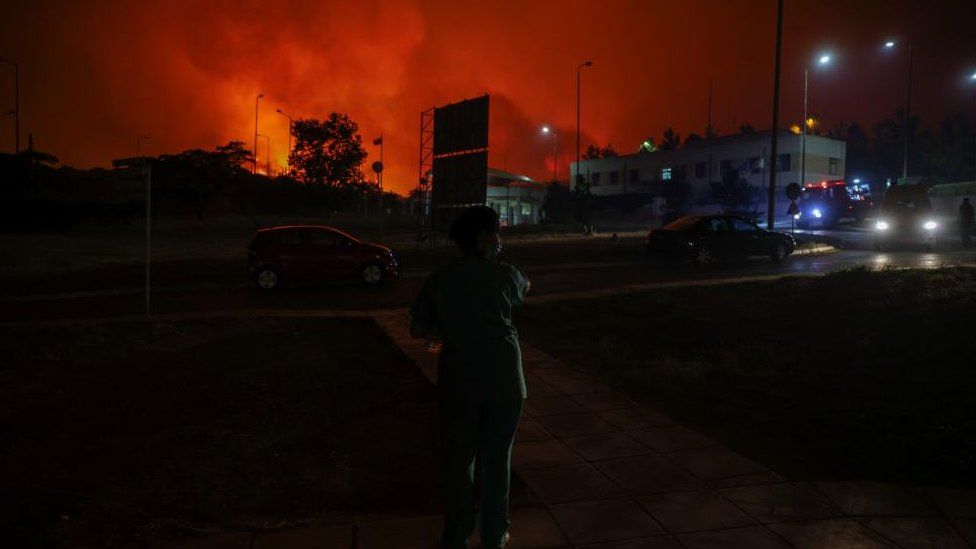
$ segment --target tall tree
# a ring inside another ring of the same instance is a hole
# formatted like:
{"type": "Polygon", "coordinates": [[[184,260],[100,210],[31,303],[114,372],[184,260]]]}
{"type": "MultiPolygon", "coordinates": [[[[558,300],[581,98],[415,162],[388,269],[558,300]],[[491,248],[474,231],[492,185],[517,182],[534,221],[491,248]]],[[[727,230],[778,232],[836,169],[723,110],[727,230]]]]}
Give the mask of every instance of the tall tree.
{"type": "Polygon", "coordinates": [[[936,132],[925,131],[920,134],[916,146],[918,150],[918,163],[914,172],[929,174],[935,182],[950,182],[973,179],[973,131],[966,116],[961,113],[957,113],[948,116],[942,121],[936,132]]]}
{"type": "Polygon", "coordinates": [[[295,179],[306,184],[324,185],[340,189],[361,186],[365,180],[362,167],[367,155],[358,131],[358,126],[348,115],[332,112],[326,120],[319,120],[312,118],[296,120],[293,125],[294,144],[289,159],[291,174],[295,179]]]}
{"type": "Polygon", "coordinates": [[[605,147],[601,147],[593,145],[588,146],[582,157],[583,160],[591,160],[595,159],[617,157],[618,155],[612,144],[609,144],[605,147]]]}
{"type": "Polygon", "coordinates": [[[227,172],[235,175],[239,175],[248,170],[248,166],[252,163],[253,159],[251,151],[246,148],[244,142],[240,141],[231,141],[226,145],[216,146],[216,152],[219,158],[219,163],[223,165],[223,169],[227,172]]]}
{"type": "Polygon", "coordinates": [[[664,131],[662,140],[659,149],[665,151],[671,151],[678,150],[681,145],[681,140],[680,135],[671,127],[669,127],[664,131]]]}

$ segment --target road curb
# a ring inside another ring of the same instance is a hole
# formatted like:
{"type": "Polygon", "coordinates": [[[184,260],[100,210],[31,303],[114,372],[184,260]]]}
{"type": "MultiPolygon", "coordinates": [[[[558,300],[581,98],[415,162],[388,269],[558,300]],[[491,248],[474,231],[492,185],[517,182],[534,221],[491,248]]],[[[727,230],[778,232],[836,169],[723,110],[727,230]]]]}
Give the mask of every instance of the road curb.
{"type": "Polygon", "coordinates": [[[811,248],[799,249],[795,250],[792,255],[809,255],[821,253],[827,253],[832,252],[839,249],[831,245],[824,245],[811,248]]]}

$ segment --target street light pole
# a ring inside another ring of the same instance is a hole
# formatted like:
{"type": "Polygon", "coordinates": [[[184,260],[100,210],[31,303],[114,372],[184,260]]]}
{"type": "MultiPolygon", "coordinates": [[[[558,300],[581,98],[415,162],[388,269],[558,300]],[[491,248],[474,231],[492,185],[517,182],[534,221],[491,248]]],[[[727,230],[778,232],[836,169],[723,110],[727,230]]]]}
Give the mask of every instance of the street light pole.
{"type": "Polygon", "coordinates": [[[558,177],[556,164],[557,158],[557,138],[556,133],[549,125],[545,125],[541,127],[541,132],[552,136],[553,154],[553,178],[552,182],[555,183],[558,177]]]}
{"type": "MultiPolygon", "coordinates": [[[[809,68],[804,68],[804,88],[803,111],[803,116],[801,134],[800,171],[799,185],[805,185],[805,163],[806,157],[805,146],[808,129],[809,112],[808,105],[809,68]]],[[[822,54],[817,62],[821,65],[829,64],[831,56],[826,54],[822,54]]]]}
{"type": "Polygon", "coordinates": [[[15,113],[15,154],[20,152],[19,144],[20,130],[20,112],[19,99],[20,98],[19,91],[19,63],[6,59],[0,57],[0,61],[10,64],[14,67],[15,81],[15,105],[14,109],[15,113]]]}
{"type": "Polygon", "coordinates": [[[580,72],[583,67],[591,67],[593,62],[588,60],[582,63],[577,66],[576,75],[577,100],[576,105],[576,168],[575,181],[571,183],[571,187],[578,185],[580,177],[579,173],[580,167],[580,123],[581,101],[581,81],[580,72]]]}
{"type": "MultiPolygon", "coordinates": [[[[974,140],[974,181],[976,181],[976,127],[974,127],[974,140]]],[[[973,105],[974,121],[976,121],[976,88],[974,88],[973,93],[973,105]]],[[[972,83],[976,84],[976,72],[974,72],[969,79],[972,83]]]]}
{"type": "Polygon", "coordinates": [[[774,76],[772,123],[771,150],[771,166],[767,207],[767,229],[774,230],[774,218],[776,181],[778,169],[777,155],[778,137],[779,111],[781,63],[782,39],[782,22],[783,0],[777,0],[777,19],[774,76]]]}
{"type": "Polygon", "coordinates": [[[264,94],[257,94],[255,101],[255,116],[254,139],[254,147],[252,165],[252,173],[256,174],[257,163],[258,137],[258,125],[259,107],[259,103],[260,99],[264,97],[264,94]]]}
{"type": "Polygon", "coordinates": [[[262,134],[257,134],[257,136],[266,140],[266,149],[267,153],[266,160],[266,171],[265,175],[268,177],[271,177],[270,164],[270,156],[271,158],[270,149],[270,137],[266,135],[262,134]]]}
{"type": "Polygon", "coordinates": [[[288,155],[286,158],[286,163],[290,168],[290,157],[292,146],[292,116],[284,112],[280,108],[275,111],[288,119],[288,155]]]}
{"type": "Polygon", "coordinates": [[[903,182],[907,179],[908,175],[909,154],[911,125],[911,104],[912,86],[913,64],[913,44],[909,42],[908,49],[909,56],[908,63],[907,92],[905,116],[903,162],[903,182]]]}
{"type": "Polygon", "coordinates": [[[806,156],[805,149],[805,144],[807,131],[808,109],[808,88],[809,72],[808,68],[804,68],[804,88],[803,111],[803,116],[801,132],[800,174],[799,183],[802,188],[805,184],[805,160],[806,156]]]}

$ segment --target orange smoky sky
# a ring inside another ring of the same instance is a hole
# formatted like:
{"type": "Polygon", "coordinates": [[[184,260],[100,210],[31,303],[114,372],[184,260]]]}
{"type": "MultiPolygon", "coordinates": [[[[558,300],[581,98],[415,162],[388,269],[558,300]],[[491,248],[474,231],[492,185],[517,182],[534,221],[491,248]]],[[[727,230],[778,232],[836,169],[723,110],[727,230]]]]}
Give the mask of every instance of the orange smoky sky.
{"type": "MultiPolygon", "coordinates": [[[[262,93],[258,131],[270,137],[272,170],[283,168],[288,140],[286,119],[275,112],[279,108],[295,117],[323,117],[333,111],[347,113],[357,121],[372,161],[379,153],[371,140],[384,135],[387,187],[403,194],[417,185],[419,146],[419,112],[425,108],[487,93],[492,97],[490,164],[546,181],[552,177],[552,140],[539,129],[546,123],[556,132],[558,176],[564,181],[575,152],[576,65],[589,59],[594,65],[583,70],[582,145],[611,143],[624,153],[672,125],[681,136],[705,130],[709,79],[713,80],[712,124],[726,134],[745,122],[762,129],[770,126],[776,0],[584,1],[338,0],[334,1],[15,1],[5,4],[0,25],[0,56],[20,62],[22,148],[30,131],[37,148],[53,153],[65,164],[82,167],[110,165],[111,159],[134,155],[137,137],[150,136],[142,151],[153,155],[241,140],[253,147],[255,95],[262,93]]],[[[927,125],[949,111],[970,108],[971,92],[963,75],[973,73],[976,56],[967,1],[862,0],[858,2],[785,0],[782,117],[786,120],[798,119],[802,103],[802,69],[819,51],[832,51],[835,65],[811,74],[810,105],[827,124],[855,120],[869,125],[904,103],[905,51],[880,52],[878,45],[887,38],[916,43],[915,107],[927,125]]],[[[0,112],[12,101],[12,70],[0,65],[0,112]]],[[[0,148],[13,149],[12,116],[1,116],[0,148]]],[[[259,162],[266,162],[263,142],[259,144],[259,162]]]]}

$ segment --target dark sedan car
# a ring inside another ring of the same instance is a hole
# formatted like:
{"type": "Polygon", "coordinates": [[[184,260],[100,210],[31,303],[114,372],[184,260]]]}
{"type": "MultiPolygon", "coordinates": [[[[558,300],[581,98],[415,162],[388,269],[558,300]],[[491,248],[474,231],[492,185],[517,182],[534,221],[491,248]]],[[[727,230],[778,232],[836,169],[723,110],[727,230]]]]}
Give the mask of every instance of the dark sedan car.
{"type": "Polygon", "coordinates": [[[683,217],[661,228],[650,231],[647,242],[647,251],[651,255],[675,259],[691,259],[695,264],[704,265],[718,260],[756,256],[766,256],[777,262],[784,260],[796,247],[794,239],[789,235],[764,229],[752,222],[740,217],[724,215],[708,215],[683,217]]]}
{"type": "Polygon", "coordinates": [[[329,226],[283,226],[259,230],[248,248],[248,265],[250,274],[258,287],[263,290],[279,289],[285,280],[297,282],[317,282],[330,279],[355,277],[370,286],[398,276],[398,262],[390,249],[380,245],[363,242],[348,234],[329,226]]]}

